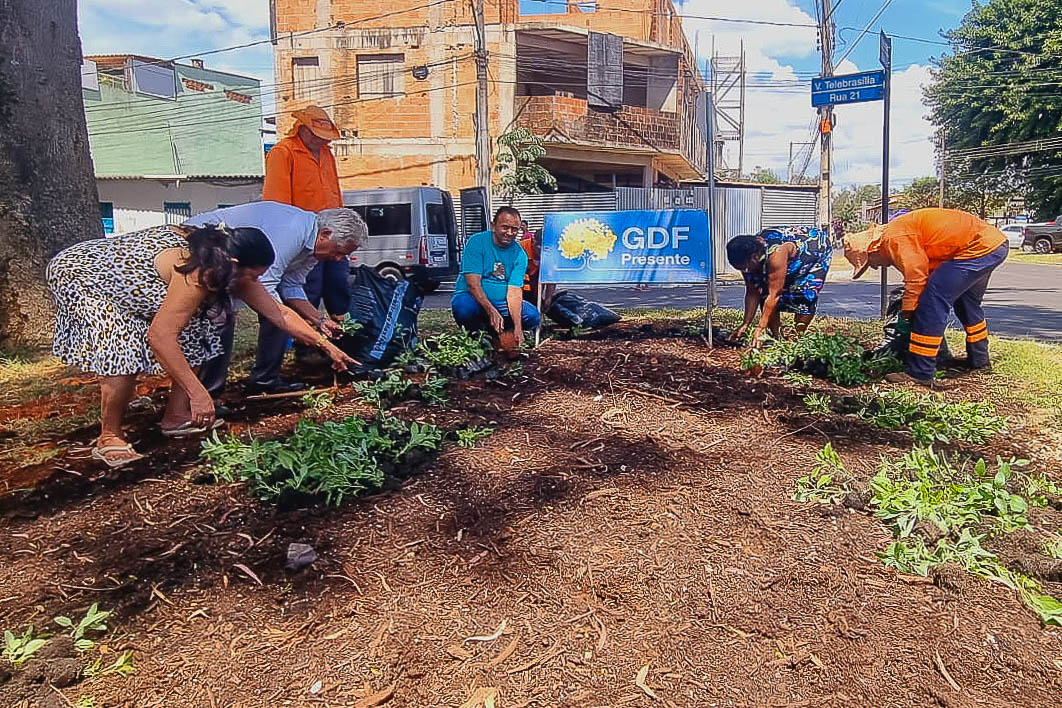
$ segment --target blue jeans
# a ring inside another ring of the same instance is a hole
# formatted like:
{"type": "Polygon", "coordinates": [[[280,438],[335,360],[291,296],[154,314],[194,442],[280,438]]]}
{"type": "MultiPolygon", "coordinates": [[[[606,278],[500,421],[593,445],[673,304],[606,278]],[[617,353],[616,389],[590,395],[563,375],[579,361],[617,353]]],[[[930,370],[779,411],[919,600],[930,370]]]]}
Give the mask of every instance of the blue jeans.
{"type": "MultiPolygon", "coordinates": [[[[464,292],[453,295],[451,305],[452,313],[457,324],[464,328],[472,331],[489,329],[489,322],[484,310],[470,293],[464,292]]],[[[541,318],[540,314],[536,307],[527,301],[522,302],[521,325],[524,331],[534,330],[539,326],[541,318]]],[[[506,328],[511,328],[513,323],[507,303],[492,303],[504,319],[506,328]]]]}

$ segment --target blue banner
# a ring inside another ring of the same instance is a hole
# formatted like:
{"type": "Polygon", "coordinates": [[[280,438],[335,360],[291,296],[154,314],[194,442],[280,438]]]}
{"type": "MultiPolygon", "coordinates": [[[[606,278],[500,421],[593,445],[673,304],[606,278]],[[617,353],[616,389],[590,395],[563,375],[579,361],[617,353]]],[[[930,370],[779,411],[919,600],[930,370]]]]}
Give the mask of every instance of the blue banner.
{"type": "Polygon", "coordinates": [[[581,212],[550,213],[545,216],[541,260],[541,282],[546,283],[702,283],[709,281],[709,231],[706,211],[698,210],[667,210],[661,211],[581,212]]]}

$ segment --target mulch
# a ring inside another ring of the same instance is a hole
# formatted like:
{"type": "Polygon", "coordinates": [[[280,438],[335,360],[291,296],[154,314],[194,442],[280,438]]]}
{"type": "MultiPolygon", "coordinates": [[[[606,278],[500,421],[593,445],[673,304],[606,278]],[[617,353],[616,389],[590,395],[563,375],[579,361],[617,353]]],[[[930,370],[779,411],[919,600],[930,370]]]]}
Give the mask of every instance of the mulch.
{"type": "MultiPolygon", "coordinates": [[[[406,420],[429,420],[450,429],[478,424],[496,430],[471,450],[450,446],[400,488],[355,500],[340,508],[279,509],[251,498],[241,485],[211,483],[197,462],[198,441],[163,442],[151,410],[131,418],[145,462],[117,472],[98,470],[77,448],[92,432],[70,436],[71,451],[47,463],[4,474],[7,492],[1,499],[0,617],[4,628],[43,627],[57,614],[78,615],[93,601],[115,612],[107,651],[135,650],[136,673],[127,678],[111,675],[52,690],[50,676],[0,678],[0,704],[65,706],[88,694],[101,706],[609,706],[1051,705],[1062,695],[1062,633],[1042,626],[1010,590],[967,575],[911,578],[887,569],[873,556],[891,540],[878,520],[853,510],[792,502],[794,480],[810,471],[815,452],[830,440],[852,470],[872,471],[882,455],[896,455],[910,445],[903,434],[884,434],[852,419],[816,419],[804,413],[799,394],[779,379],[749,379],[739,372],[737,351],[707,348],[699,338],[653,337],[636,323],[615,328],[632,335],[549,342],[525,363],[523,379],[454,381],[444,409],[406,402],[391,411],[406,420]],[[295,573],[283,566],[291,542],[312,544],[319,560],[295,573]]],[[[238,430],[265,436],[284,434],[304,415],[297,401],[262,401],[241,407],[234,422],[238,430]]],[[[1020,429],[984,447],[984,455],[1025,452],[1020,429]]],[[[370,412],[344,387],[328,418],[370,412]]]]}

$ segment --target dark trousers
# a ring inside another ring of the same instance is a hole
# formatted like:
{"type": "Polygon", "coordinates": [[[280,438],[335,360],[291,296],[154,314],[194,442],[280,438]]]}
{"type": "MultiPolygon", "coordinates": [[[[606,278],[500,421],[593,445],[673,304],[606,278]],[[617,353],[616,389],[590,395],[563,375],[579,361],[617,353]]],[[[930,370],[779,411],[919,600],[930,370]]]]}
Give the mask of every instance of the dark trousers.
{"type": "MultiPolygon", "coordinates": [[[[328,315],[347,315],[350,307],[350,292],[349,285],[350,265],[347,260],[337,262],[333,261],[320,261],[308,274],[304,288],[308,300],[315,308],[319,308],[323,300],[328,315]]],[[[294,345],[297,355],[301,356],[308,352],[317,350],[297,342],[294,345]]]]}
{"type": "MultiPolygon", "coordinates": [[[[277,381],[283,360],[289,335],[264,318],[259,317],[259,331],[256,361],[250,375],[250,384],[268,384],[277,381]]],[[[219,396],[224,390],[233,350],[235,331],[235,317],[232,321],[222,332],[223,354],[203,364],[200,369],[199,380],[213,397],[219,396]]]]}
{"type": "Polygon", "coordinates": [[[988,332],[982,302],[991,274],[1007,258],[1009,246],[1005,243],[991,253],[975,259],[944,261],[931,273],[914,314],[906,373],[918,379],[931,379],[935,376],[937,355],[943,340],[944,332],[952,307],[966,331],[966,347],[969,364],[977,369],[989,365],[988,332]]]}
{"type": "MultiPolygon", "coordinates": [[[[489,329],[489,322],[485,311],[470,293],[465,292],[454,295],[451,302],[451,310],[457,324],[470,331],[485,330],[489,329]]],[[[526,332],[532,331],[538,327],[541,321],[540,313],[534,305],[526,301],[522,301],[521,322],[522,329],[526,332]]],[[[507,303],[495,303],[496,308],[502,316],[506,327],[511,329],[513,322],[507,303]]]]}

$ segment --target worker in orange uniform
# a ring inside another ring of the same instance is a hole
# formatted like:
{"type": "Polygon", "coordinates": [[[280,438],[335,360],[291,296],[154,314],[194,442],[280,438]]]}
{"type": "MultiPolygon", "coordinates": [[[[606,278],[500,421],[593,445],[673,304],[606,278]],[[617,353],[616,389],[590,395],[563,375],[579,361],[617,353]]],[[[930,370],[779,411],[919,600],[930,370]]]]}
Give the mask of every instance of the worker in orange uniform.
{"type": "MultiPolygon", "coordinates": [[[[325,111],[315,104],[293,113],[296,122],[287,137],[279,141],[267,154],[262,200],[289,204],[311,212],[343,206],[335,160],[328,144],[340,135],[336,126],[325,111]]],[[[350,267],[348,260],[324,261],[317,264],[307,277],[305,288],[307,298],[314,307],[319,307],[323,296],[326,311],[335,320],[341,320],[348,314],[350,303],[349,280],[350,267]]],[[[307,359],[313,350],[296,344],[296,355],[299,360],[307,359]]],[[[322,316],[316,326],[320,329],[326,318],[322,316]]]]}
{"type": "Polygon", "coordinates": [[[858,278],[870,267],[896,267],[905,277],[901,319],[910,323],[910,344],[904,372],[886,376],[890,382],[916,382],[930,387],[934,381],[937,357],[952,307],[966,331],[967,364],[972,370],[990,367],[987,327],[982,302],[991,274],[1008,256],[1008,241],[1002,232],[972,214],[952,209],[924,208],[899,216],[887,224],[844,238],[845,254],[855,269],[852,278],[858,278]]]}
{"type": "Polygon", "coordinates": [[[556,288],[555,284],[544,284],[541,303],[535,302],[538,298],[539,276],[541,260],[542,229],[532,232],[527,229],[527,222],[523,221],[526,236],[518,242],[528,257],[528,264],[523,287],[523,299],[536,305],[543,312],[549,310],[556,288]]]}

